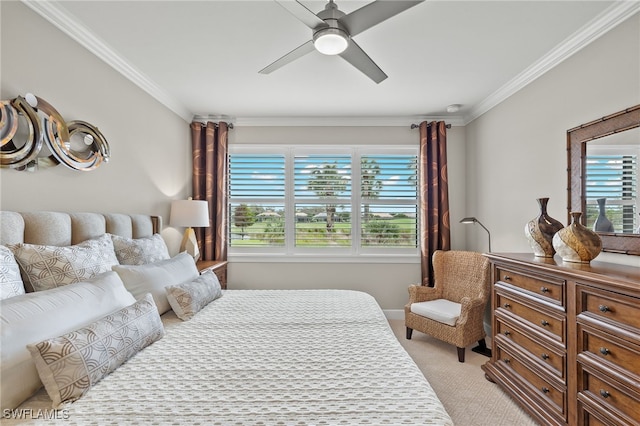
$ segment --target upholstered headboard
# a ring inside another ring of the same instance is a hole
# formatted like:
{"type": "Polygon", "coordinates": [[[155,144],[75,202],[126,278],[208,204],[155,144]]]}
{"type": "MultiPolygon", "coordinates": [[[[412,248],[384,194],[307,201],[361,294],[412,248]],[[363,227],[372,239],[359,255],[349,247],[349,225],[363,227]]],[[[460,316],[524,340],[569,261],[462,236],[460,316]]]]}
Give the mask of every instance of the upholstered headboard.
{"type": "Polygon", "coordinates": [[[130,238],[139,238],[149,236],[162,230],[162,218],[158,216],[140,215],[90,213],[86,212],[74,213],[52,212],[41,211],[37,212],[22,212],[0,211],[0,244],[5,245],[10,244],[23,243],[58,246],[68,246],[109,233],[130,238]]]}

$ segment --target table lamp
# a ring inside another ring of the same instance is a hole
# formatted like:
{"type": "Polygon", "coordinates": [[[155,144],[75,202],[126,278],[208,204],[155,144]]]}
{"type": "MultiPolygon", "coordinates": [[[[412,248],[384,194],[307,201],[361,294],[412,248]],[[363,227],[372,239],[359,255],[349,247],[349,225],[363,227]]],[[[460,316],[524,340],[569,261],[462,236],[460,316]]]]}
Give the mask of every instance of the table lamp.
{"type": "Polygon", "coordinates": [[[190,196],[188,200],[178,200],[172,201],[170,216],[170,225],[186,227],[180,248],[180,251],[186,251],[197,261],[200,256],[200,252],[198,246],[193,227],[208,227],[210,223],[209,215],[208,202],[203,200],[193,200],[190,196]]]}

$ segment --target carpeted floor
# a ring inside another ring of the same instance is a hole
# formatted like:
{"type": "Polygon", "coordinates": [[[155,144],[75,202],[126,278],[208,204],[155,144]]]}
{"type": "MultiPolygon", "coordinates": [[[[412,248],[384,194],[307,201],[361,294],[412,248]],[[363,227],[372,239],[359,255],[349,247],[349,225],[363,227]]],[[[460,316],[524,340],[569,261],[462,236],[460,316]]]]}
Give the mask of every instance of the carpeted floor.
{"type": "Polygon", "coordinates": [[[496,385],[486,380],[481,367],[489,358],[471,351],[472,346],[466,349],[465,363],[458,363],[456,348],[414,330],[412,340],[406,340],[404,320],[390,320],[389,322],[397,338],[419,367],[436,392],[448,412],[457,426],[521,426],[536,425],[538,424],[515,403],[496,385]]]}

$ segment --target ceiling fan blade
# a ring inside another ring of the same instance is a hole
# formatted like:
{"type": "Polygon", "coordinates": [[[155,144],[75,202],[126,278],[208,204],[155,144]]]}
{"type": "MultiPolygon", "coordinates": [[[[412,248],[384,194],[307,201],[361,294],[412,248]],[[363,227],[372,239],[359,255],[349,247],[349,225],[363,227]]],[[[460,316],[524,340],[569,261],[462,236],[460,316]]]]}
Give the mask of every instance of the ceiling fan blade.
{"type": "Polygon", "coordinates": [[[288,53],[283,56],[271,64],[259,71],[259,73],[264,74],[268,74],[297,59],[315,50],[315,48],[312,40],[310,40],[288,53]]]}
{"type": "Polygon", "coordinates": [[[285,0],[274,0],[279,4],[307,26],[313,30],[323,26],[327,26],[327,24],[314,13],[305,6],[297,1],[285,0]]]}
{"type": "Polygon", "coordinates": [[[413,1],[389,0],[377,0],[358,9],[339,19],[340,23],[346,28],[352,37],[383,21],[396,15],[424,1],[424,0],[413,1]]]}
{"type": "Polygon", "coordinates": [[[387,78],[387,76],[360,47],[353,39],[351,39],[347,48],[344,52],[339,55],[340,56],[352,65],[358,69],[374,81],[374,82],[379,83],[387,78]]]}

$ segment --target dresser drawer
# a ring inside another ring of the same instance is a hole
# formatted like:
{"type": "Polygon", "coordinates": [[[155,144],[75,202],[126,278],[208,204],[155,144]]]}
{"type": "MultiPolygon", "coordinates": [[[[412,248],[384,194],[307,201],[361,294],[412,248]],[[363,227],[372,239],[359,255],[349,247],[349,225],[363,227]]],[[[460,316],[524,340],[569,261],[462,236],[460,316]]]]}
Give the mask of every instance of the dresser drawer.
{"type": "Polygon", "coordinates": [[[640,334],[640,299],[584,286],[578,286],[577,291],[579,303],[578,308],[578,312],[585,312],[598,318],[607,320],[618,326],[626,326],[626,328],[635,328],[635,332],[640,334]]]}
{"type": "Polygon", "coordinates": [[[556,304],[563,306],[565,300],[564,296],[565,280],[558,278],[544,276],[532,275],[512,271],[501,267],[497,269],[497,279],[502,282],[525,290],[556,304]]]}
{"type": "Polygon", "coordinates": [[[566,418],[566,404],[565,391],[555,386],[528,367],[515,356],[506,351],[505,348],[497,345],[497,361],[501,368],[508,370],[517,375],[524,384],[535,390],[535,395],[558,416],[566,418]]]}
{"type": "Polygon", "coordinates": [[[584,389],[580,392],[584,393],[604,407],[606,412],[615,411],[617,410],[631,418],[636,418],[640,412],[640,401],[611,383],[606,379],[597,376],[591,372],[582,370],[583,378],[583,385],[584,389]]]}
{"type": "Polygon", "coordinates": [[[562,379],[566,378],[565,359],[564,353],[560,354],[554,350],[550,350],[549,345],[544,346],[528,337],[525,333],[503,321],[501,319],[497,319],[496,339],[502,339],[510,341],[518,345],[524,349],[543,366],[548,369],[550,373],[562,379]]]}
{"type": "Polygon", "coordinates": [[[616,416],[612,416],[612,414],[607,412],[603,409],[596,409],[587,404],[585,404],[581,401],[578,401],[578,426],[625,426],[634,424],[637,426],[638,422],[630,423],[621,418],[616,416]]]}
{"type": "Polygon", "coordinates": [[[618,367],[624,370],[623,372],[626,376],[629,372],[636,376],[636,379],[640,380],[640,345],[626,341],[611,335],[599,329],[579,323],[578,327],[578,331],[580,338],[578,352],[588,353],[592,354],[595,358],[607,363],[613,364],[613,368],[618,367]]]}
{"type": "Polygon", "coordinates": [[[527,322],[540,332],[555,340],[565,343],[566,334],[565,329],[565,319],[558,314],[554,316],[540,306],[534,301],[530,301],[525,298],[516,298],[511,295],[500,292],[496,292],[496,308],[504,312],[507,312],[516,317],[527,322]]]}

